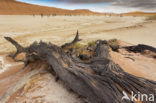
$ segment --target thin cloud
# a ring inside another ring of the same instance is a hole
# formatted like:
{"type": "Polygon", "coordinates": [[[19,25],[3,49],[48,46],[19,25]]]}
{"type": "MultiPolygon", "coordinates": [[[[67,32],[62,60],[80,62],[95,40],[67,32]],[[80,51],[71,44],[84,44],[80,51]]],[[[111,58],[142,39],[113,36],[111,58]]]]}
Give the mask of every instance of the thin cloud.
{"type": "Polygon", "coordinates": [[[102,3],[109,2],[113,2],[115,0],[56,0],[58,1],[65,2],[78,3],[102,3]]]}
{"type": "Polygon", "coordinates": [[[115,6],[132,7],[137,8],[147,9],[150,9],[155,8],[156,10],[156,0],[56,0],[59,1],[65,2],[78,3],[109,3],[115,6]]]}
{"type": "Polygon", "coordinates": [[[156,9],[156,0],[114,0],[114,2],[112,2],[112,5],[118,6],[131,7],[145,9],[153,9],[151,8],[156,9]]]}
{"type": "Polygon", "coordinates": [[[109,12],[120,13],[136,11],[154,12],[156,12],[156,0],[17,0],[20,1],[26,2],[28,3],[44,5],[52,7],[56,7],[66,9],[89,9],[98,12],[109,12]]]}

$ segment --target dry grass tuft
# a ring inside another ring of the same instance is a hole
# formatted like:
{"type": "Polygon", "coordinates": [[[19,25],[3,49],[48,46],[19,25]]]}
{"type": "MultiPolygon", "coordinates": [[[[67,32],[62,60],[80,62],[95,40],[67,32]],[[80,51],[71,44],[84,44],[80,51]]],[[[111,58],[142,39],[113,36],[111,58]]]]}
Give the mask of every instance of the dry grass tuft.
{"type": "Polygon", "coordinates": [[[88,41],[88,46],[90,46],[90,47],[94,46],[95,42],[96,41],[90,41],[89,43],[88,41]]]}

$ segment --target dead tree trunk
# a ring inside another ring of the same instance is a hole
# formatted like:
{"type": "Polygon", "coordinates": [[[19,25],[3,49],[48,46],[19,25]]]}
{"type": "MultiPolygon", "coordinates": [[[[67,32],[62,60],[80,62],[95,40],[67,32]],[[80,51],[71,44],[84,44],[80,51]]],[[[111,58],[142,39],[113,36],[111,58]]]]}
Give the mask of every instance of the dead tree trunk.
{"type": "Polygon", "coordinates": [[[65,44],[61,46],[61,48],[65,48],[71,46],[77,42],[81,40],[79,38],[79,34],[78,29],[75,37],[75,38],[72,42],[68,43],[65,43],[65,44]]]}
{"type": "MultiPolygon", "coordinates": [[[[121,67],[113,62],[110,57],[108,47],[104,41],[97,41],[92,52],[93,52],[93,54],[92,58],[85,62],[76,57],[73,58],[73,55],[70,55],[65,52],[62,48],[65,48],[76,42],[79,40],[78,36],[78,32],[74,41],[65,45],[61,47],[59,47],[50,43],[48,44],[44,42],[36,43],[36,42],[30,45],[29,47],[25,48],[19,45],[16,41],[11,38],[7,37],[5,37],[5,39],[12,43],[17,49],[17,52],[13,57],[22,52],[24,52],[28,55],[24,62],[30,63],[28,62],[34,61],[38,59],[45,61],[48,63],[50,68],[54,71],[61,81],[62,81],[70,88],[75,92],[84,97],[91,103],[134,103],[133,101],[127,100],[126,99],[122,100],[121,100],[123,96],[123,91],[129,95],[130,95],[132,91],[137,94],[139,92],[143,94],[148,94],[146,95],[153,94],[156,98],[156,82],[142,78],[134,76],[123,71],[121,67]]],[[[156,103],[154,102],[150,102],[145,100],[142,102],[147,103],[156,103]]]]}

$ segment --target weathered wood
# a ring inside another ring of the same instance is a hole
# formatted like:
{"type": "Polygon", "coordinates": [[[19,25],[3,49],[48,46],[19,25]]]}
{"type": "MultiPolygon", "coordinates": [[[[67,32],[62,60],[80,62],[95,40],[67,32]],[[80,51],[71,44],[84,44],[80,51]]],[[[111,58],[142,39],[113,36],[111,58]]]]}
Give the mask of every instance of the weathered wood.
{"type": "Polygon", "coordinates": [[[139,45],[133,46],[123,47],[129,51],[137,53],[139,52],[143,52],[144,50],[148,50],[153,52],[156,53],[156,48],[151,46],[142,44],[137,44],[139,45]]]}
{"type": "Polygon", "coordinates": [[[7,41],[11,42],[16,48],[17,50],[15,54],[11,55],[10,56],[15,59],[16,56],[20,53],[25,51],[25,48],[23,47],[11,38],[9,37],[4,37],[7,41]]]}
{"type": "Polygon", "coordinates": [[[79,34],[78,29],[75,37],[73,41],[72,42],[63,44],[61,47],[64,48],[71,46],[77,42],[81,40],[79,38],[79,34]]]}
{"type": "MultiPolygon", "coordinates": [[[[68,43],[61,47],[59,47],[50,43],[48,44],[42,41],[38,43],[36,42],[29,46],[29,47],[19,50],[18,45],[19,45],[17,42],[12,39],[7,40],[17,47],[17,51],[21,51],[16,53],[18,54],[24,52],[30,57],[26,58],[27,63],[28,62],[35,62],[36,58],[42,61],[46,61],[51,69],[52,70],[56,73],[57,77],[62,81],[71,89],[78,94],[84,97],[91,103],[133,103],[132,101],[126,100],[120,100],[123,96],[123,91],[130,95],[132,90],[135,93],[152,94],[156,97],[156,82],[151,80],[149,80],[132,75],[125,72],[123,70],[120,66],[114,63],[111,59],[109,53],[109,48],[105,43],[105,41],[100,41],[100,40],[95,43],[95,47],[92,52],[93,52],[93,55],[91,59],[86,62],[84,62],[79,58],[72,55],[67,54],[62,48],[65,48],[78,41],[78,31],[77,34],[74,40],[70,43],[68,43]]],[[[149,103],[151,102],[142,101],[145,103],[149,103]]]]}

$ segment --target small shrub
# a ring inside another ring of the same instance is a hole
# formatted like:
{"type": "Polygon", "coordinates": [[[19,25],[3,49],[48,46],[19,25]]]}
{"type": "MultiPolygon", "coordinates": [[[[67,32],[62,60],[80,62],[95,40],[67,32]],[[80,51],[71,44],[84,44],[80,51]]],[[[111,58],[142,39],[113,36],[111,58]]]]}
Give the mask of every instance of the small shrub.
{"type": "Polygon", "coordinates": [[[92,42],[88,42],[88,46],[92,46],[90,47],[94,46],[95,42],[96,41],[90,41],[92,42]]]}

